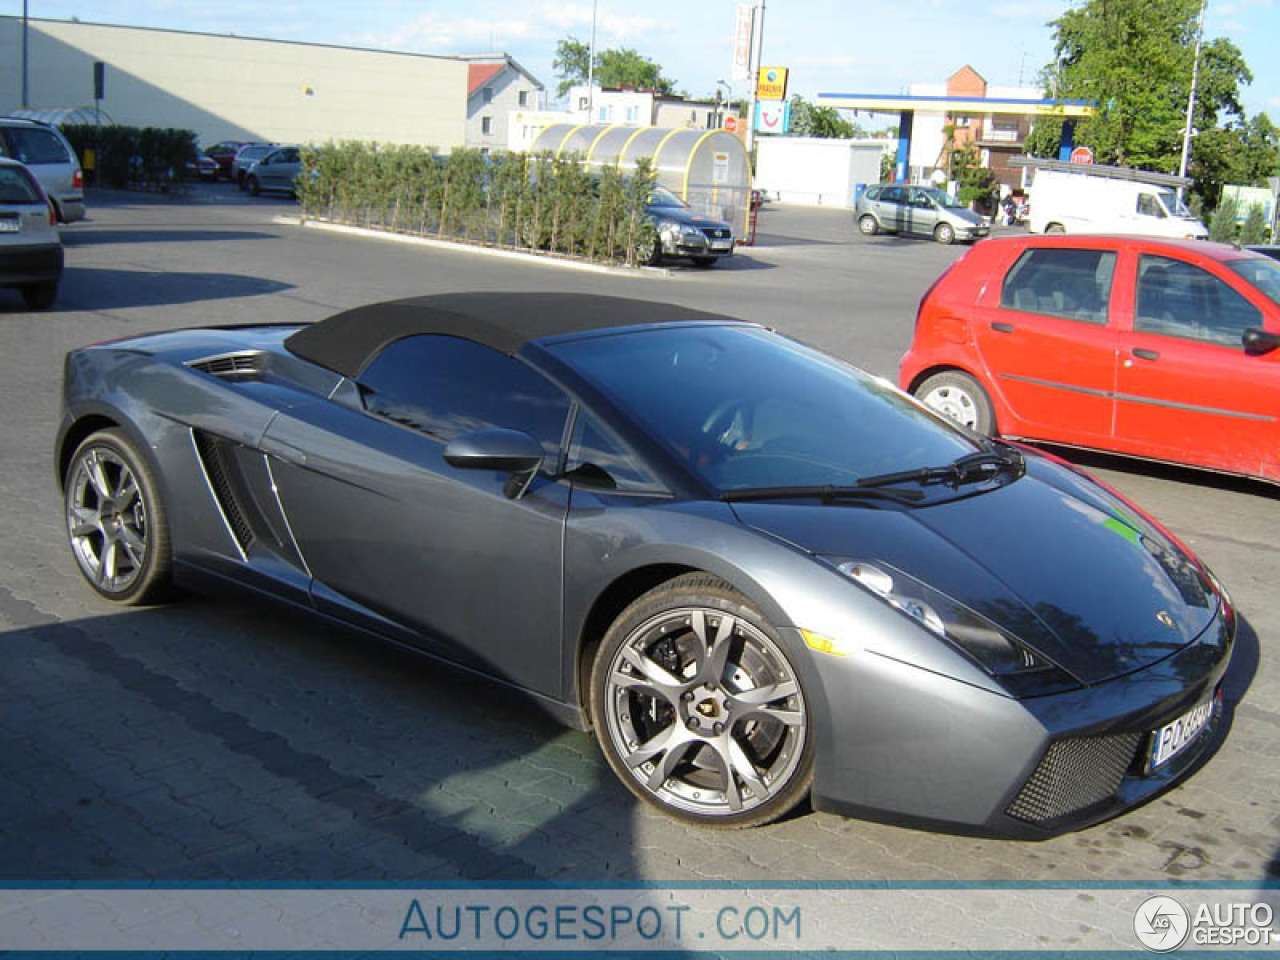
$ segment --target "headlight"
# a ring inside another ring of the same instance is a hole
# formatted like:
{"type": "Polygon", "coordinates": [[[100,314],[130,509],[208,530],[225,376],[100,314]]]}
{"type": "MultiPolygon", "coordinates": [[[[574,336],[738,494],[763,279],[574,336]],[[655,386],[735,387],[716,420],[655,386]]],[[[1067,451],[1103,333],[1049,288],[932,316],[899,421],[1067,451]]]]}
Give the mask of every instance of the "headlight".
{"type": "Polygon", "coordinates": [[[975,661],[1016,697],[1033,696],[1079,688],[1080,684],[1065,671],[986,618],[939,591],[891,566],[838,557],[823,557],[825,561],[916,623],[948,642],[975,661]]]}
{"type": "Polygon", "coordinates": [[[679,231],[682,237],[686,239],[700,240],[704,238],[702,231],[696,227],[687,224],[680,226],[679,231]]]}

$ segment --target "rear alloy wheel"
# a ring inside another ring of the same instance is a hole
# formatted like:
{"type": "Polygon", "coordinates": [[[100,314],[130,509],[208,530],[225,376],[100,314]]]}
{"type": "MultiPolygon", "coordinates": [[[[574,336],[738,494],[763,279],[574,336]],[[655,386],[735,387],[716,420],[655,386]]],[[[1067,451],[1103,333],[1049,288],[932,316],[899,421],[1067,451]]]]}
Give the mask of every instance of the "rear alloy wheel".
{"type": "Polygon", "coordinates": [[[21,292],[26,306],[32,310],[44,310],[50,308],[56,299],[58,285],[55,281],[37,284],[33,284],[22,287],[21,292]]]}
{"type": "Polygon", "coordinates": [[[861,233],[867,236],[873,236],[879,233],[880,228],[878,222],[874,216],[870,214],[864,214],[858,221],[858,226],[861,233]]]}
{"type": "Polygon", "coordinates": [[[803,799],[812,783],[814,746],[802,682],[773,628],[747,600],[715,577],[692,573],[672,580],[639,598],[614,622],[597,652],[591,682],[591,711],[596,731],[609,764],[632,792],[679,820],[712,827],[745,827],[765,824],[785,814],[803,799]]]}
{"type": "Polygon", "coordinates": [[[930,376],[913,393],[924,405],[977,432],[987,435],[993,434],[995,428],[994,415],[990,401],[985,391],[973,377],[960,371],[948,371],[930,376]]]}
{"type": "Polygon", "coordinates": [[[166,514],[150,469],[125,436],[117,430],[103,430],[85,438],[72,457],[65,479],[65,514],[71,548],[84,578],[103,596],[120,603],[139,604],[157,601],[168,587],[171,559],[166,514]]]}
{"type": "Polygon", "coordinates": [[[933,232],[934,239],[938,242],[944,244],[950,244],[954,242],[955,238],[955,232],[949,223],[938,223],[933,232]]]}

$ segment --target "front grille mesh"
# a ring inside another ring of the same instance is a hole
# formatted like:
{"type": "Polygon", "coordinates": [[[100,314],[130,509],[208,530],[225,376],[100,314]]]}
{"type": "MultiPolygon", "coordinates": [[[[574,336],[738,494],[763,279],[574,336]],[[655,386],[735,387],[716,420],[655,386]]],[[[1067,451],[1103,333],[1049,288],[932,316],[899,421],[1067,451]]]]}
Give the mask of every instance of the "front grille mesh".
{"type": "Polygon", "coordinates": [[[1084,808],[1107,798],[1117,790],[1125,773],[1132,763],[1143,733],[1129,733],[1110,736],[1065,739],[1052,744],[1007,811],[1010,816],[1029,822],[1040,822],[1054,819],[1084,808]]]}
{"type": "Polygon", "coordinates": [[[731,231],[727,228],[717,228],[706,227],[701,228],[704,235],[711,239],[727,239],[731,237],[731,231]]]}

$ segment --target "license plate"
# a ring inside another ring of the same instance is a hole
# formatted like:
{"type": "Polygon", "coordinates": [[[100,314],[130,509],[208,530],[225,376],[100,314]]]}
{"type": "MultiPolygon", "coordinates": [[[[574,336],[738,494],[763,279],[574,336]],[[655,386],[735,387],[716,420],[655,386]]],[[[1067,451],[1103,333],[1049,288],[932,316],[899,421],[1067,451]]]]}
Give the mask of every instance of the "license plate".
{"type": "Polygon", "coordinates": [[[732,241],[726,240],[716,240],[711,243],[711,249],[716,250],[728,250],[732,249],[732,241]]]}
{"type": "Polygon", "coordinates": [[[21,225],[21,221],[17,219],[11,219],[5,218],[0,220],[0,233],[16,233],[20,231],[21,225]]]}
{"type": "Polygon", "coordinates": [[[1173,721],[1153,733],[1148,769],[1155,770],[1177,755],[1193,742],[1208,724],[1213,715],[1214,703],[1212,698],[1204,701],[1173,721]]]}

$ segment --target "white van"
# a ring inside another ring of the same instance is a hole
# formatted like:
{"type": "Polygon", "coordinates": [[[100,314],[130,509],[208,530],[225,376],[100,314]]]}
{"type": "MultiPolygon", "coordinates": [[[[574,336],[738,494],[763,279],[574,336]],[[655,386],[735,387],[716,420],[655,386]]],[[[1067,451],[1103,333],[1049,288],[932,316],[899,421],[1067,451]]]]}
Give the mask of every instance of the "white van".
{"type": "Polygon", "coordinates": [[[1206,239],[1209,232],[1178,199],[1174,188],[1180,181],[1175,177],[1118,167],[1038,161],[1030,192],[1030,212],[1028,226],[1031,233],[1082,233],[1136,234],[1178,238],[1206,239]]]}

